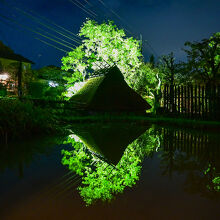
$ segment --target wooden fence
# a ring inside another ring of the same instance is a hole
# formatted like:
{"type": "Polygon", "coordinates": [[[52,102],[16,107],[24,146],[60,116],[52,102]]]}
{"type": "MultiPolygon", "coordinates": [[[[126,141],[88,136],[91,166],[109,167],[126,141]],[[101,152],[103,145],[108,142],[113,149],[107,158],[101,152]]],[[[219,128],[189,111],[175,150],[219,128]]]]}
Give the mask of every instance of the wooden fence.
{"type": "Polygon", "coordinates": [[[220,120],[220,85],[215,85],[209,86],[199,85],[175,86],[165,85],[163,91],[162,90],[163,95],[162,104],[166,113],[170,113],[174,115],[180,115],[184,117],[191,118],[211,119],[216,120],[220,120]]]}

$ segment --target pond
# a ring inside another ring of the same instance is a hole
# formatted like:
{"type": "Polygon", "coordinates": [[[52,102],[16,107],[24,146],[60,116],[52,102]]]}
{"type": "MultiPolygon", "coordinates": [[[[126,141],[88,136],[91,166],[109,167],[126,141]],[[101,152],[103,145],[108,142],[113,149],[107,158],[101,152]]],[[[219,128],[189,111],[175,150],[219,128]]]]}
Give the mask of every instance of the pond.
{"type": "Polygon", "coordinates": [[[220,219],[220,136],[218,132],[211,132],[200,129],[177,128],[150,124],[134,123],[95,123],[74,125],[69,129],[70,135],[64,138],[54,138],[34,139],[19,143],[12,143],[7,146],[1,146],[0,151],[0,220],[63,219],[179,219],[220,219]]]}

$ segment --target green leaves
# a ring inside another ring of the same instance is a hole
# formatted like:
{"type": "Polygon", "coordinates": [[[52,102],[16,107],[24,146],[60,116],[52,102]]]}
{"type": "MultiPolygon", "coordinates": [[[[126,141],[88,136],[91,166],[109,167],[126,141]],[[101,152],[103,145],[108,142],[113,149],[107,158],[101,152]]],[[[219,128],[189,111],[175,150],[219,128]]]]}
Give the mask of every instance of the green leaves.
{"type": "Polygon", "coordinates": [[[183,50],[187,53],[188,63],[186,65],[188,70],[195,79],[207,82],[214,82],[217,78],[220,71],[220,32],[218,32],[214,34],[208,39],[204,39],[200,42],[186,42],[185,45],[190,49],[185,49],[183,50]]]}
{"type": "Polygon", "coordinates": [[[157,136],[152,129],[150,129],[131,144],[127,147],[119,163],[115,166],[107,163],[99,159],[91,153],[83,143],[78,142],[77,137],[73,135],[69,136],[65,144],[71,143],[74,149],[71,151],[62,151],[63,156],[62,163],[63,165],[67,165],[69,169],[73,171],[82,177],[82,185],[78,189],[82,197],[88,206],[92,204],[92,203],[98,200],[107,201],[111,201],[114,197],[116,195],[123,192],[126,187],[132,187],[139,180],[139,176],[141,171],[141,164],[143,160],[145,155],[148,155],[159,147],[160,143],[157,136]]]}
{"type": "Polygon", "coordinates": [[[113,20],[106,23],[99,24],[92,20],[87,20],[83,25],[79,33],[79,36],[83,37],[82,45],[69,52],[67,56],[62,58],[62,69],[67,70],[72,69],[75,73],[69,78],[73,78],[72,80],[68,80],[67,87],[68,89],[68,84],[84,80],[86,75],[97,70],[101,68],[106,67],[106,62],[110,65],[116,63],[118,67],[124,75],[127,82],[130,86],[130,83],[132,76],[141,65],[141,58],[142,56],[140,48],[140,44],[138,40],[132,38],[126,38],[124,30],[120,30],[113,24],[113,20]],[[74,74],[78,71],[82,75],[74,74]]]}

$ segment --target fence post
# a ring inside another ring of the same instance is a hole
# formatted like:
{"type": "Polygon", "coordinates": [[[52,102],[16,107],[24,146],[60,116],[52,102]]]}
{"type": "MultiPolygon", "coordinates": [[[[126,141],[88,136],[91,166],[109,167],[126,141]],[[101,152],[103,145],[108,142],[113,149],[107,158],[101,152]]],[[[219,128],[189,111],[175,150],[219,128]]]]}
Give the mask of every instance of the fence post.
{"type": "Polygon", "coordinates": [[[178,86],[178,114],[182,113],[180,111],[180,86],[178,86]]]}
{"type": "Polygon", "coordinates": [[[197,112],[197,86],[196,84],[194,89],[195,91],[194,90],[195,96],[194,94],[195,106],[194,110],[195,112],[195,117],[198,117],[197,112]]]}
{"type": "Polygon", "coordinates": [[[204,93],[205,88],[203,85],[202,90],[202,116],[203,120],[205,117],[205,106],[204,93]]]}
{"type": "Polygon", "coordinates": [[[167,85],[164,85],[164,91],[163,89],[164,97],[164,107],[167,111],[167,96],[166,92],[167,88],[167,85]]]}
{"type": "Polygon", "coordinates": [[[214,119],[216,119],[217,116],[216,111],[216,106],[217,108],[216,103],[216,87],[217,86],[213,85],[213,90],[212,88],[213,93],[212,96],[213,100],[212,113],[213,114],[212,117],[214,119]]]}
{"type": "Polygon", "coordinates": [[[187,89],[186,91],[186,86],[184,86],[184,99],[185,105],[184,103],[185,111],[184,112],[186,118],[188,108],[187,107],[186,93],[187,89]]]}
{"type": "Polygon", "coordinates": [[[169,98],[170,101],[170,109],[173,114],[175,112],[174,99],[174,86],[172,83],[170,86],[170,91],[169,89],[170,97],[169,95],[170,99],[169,98]]]}
{"type": "Polygon", "coordinates": [[[183,103],[184,105],[183,99],[184,101],[183,96],[183,86],[181,86],[181,113],[182,115],[184,110],[184,106],[183,103]]]}
{"type": "Polygon", "coordinates": [[[177,100],[177,86],[175,84],[174,89],[174,102],[175,110],[176,112],[177,100]]]}
{"type": "Polygon", "coordinates": [[[193,117],[193,113],[194,109],[193,106],[193,87],[191,84],[190,88],[191,92],[191,117],[193,117]]]}
{"type": "Polygon", "coordinates": [[[188,95],[188,100],[187,98],[188,104],[188,116],[189,118],[191,113],[190,102],[190,87],[188,84],[187,88],[188,92],[187,91],[188,95]]]}
{"type": "Polygon", "coordinates": [[[199,110],[198,108],[199,118],[201,117],[201,101],[200,103],[201,95],[201,88],[199,84],[198,89],[198,106],[199,110]]]}
{"type": "Polygon", "coordinates": [[[211,103],[207,101],[209,101],[208,98],[208,88],[206,84],[205,91],[205,106],[206,118],[208,118],[209,113],[208,109],[209,111],[208,104],[209,104],[211,103]]]}

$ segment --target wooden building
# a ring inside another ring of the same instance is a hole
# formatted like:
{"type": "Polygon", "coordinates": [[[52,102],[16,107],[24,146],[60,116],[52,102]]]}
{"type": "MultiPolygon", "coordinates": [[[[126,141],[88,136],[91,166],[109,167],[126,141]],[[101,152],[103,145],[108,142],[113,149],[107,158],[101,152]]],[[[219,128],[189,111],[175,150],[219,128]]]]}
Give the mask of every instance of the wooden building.
{"type": "Polygon", "coordinates": [[[5,88],[6,89],[8,94],[19,95],[20,95],[25,91],[26,85],[26,84],[32,77],[31,65],[35,63],[29,60],[18,54],[15,54],[10,48],[6,46],[0,41],[0,84],[1,88],[5,88]]]}

